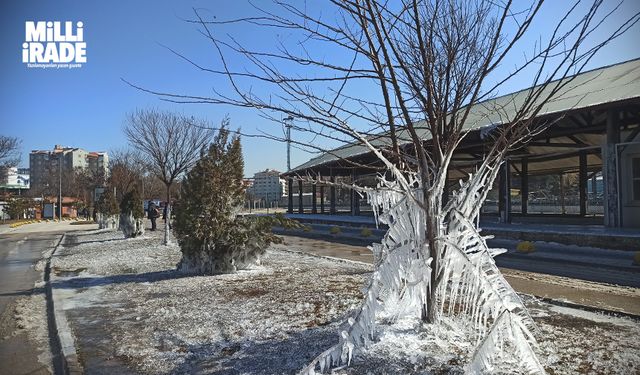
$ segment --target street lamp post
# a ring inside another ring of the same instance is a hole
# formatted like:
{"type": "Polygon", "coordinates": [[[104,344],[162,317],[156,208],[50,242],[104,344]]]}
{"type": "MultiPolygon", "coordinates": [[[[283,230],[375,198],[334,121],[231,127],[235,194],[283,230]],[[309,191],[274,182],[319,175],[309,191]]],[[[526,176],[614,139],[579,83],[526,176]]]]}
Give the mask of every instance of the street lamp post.
{"type": "Polygon", "coordinates": [[[290,116],[283,119],[283,120],[286,130],[287,153],[287,171],[290,171],[291,169],[290,157],[291,153],[291,128],[292,126],[291,121],[293,121],[294,117],[290,116]]]}

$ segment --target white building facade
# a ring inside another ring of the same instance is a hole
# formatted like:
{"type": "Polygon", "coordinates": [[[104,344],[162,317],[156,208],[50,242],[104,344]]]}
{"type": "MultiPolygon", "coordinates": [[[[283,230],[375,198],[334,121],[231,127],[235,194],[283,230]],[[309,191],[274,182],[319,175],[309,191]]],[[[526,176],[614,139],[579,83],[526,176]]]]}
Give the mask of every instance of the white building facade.
{"type": "Polygon", "coordinates": [[[286,195],[286,181],[280,177],[280,172],[276,170],[268,169],[267,170],[255,173],[253,180],[253,185],[246,190],[251,195],[253,200],[263,200],[269,202],[279,201],[283,195],[286,195]]]}
{"type": "Polygon", "coordinates": [[[0,185],[10,188],[29,189],[30,185],[30,173],[28,168],[7,167],[3,169],[0,173],[1,177],[0,180],[0,185]]]}

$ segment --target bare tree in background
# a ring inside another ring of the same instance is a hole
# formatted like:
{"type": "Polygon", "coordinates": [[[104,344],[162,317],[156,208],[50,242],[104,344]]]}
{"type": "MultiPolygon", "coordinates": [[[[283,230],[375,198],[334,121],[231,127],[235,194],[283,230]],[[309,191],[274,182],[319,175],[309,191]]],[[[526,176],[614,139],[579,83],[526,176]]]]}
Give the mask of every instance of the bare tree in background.
{"type": "Polygon", "coordinates": [[[106,178],[104,170],[99,168],[94,170],[87,168],[76,167],[73,171],[63,171],[63,181],[66,181],[63,185],[63,195],[73,196],[83,201],[86,206],[94,205],[94,193],[96,188],[99,187],[104,186],[106,178]]]}
{"type": "Polygon", "coordinates": [[[0,135],[0,168],[13,167],[19,163],[20,159],[19,153],[20,149],[21,141],[17,138],[8,136],[0,135]]]}
{"type": "MultiPolygon", "coordinates": [[[[158,179],[157,174],[153,172],[153,167],[149,165],[147,158],[138,151],[129,149],[110,151],[109,176],[108,185],[116,189],[116,197],[119,203],[124,194],[132,190],[133,186],[138,186],[139,192],[143,200],[152,200],[166,195],[166,190],[164,184],[158,179]]],[[[171,189],[171,196],[174,196],[180,189],[175,182],[171,189]]]]}
{"type": "Polygon", "coordinates": [[[110,152],[110,156],[108,185],[115,188],[116,192],[116,198],[119,203],[122,199],[123,195],[130,191],[134,186],[139,185],[141,195],[145,195],[143,189],[145,185],[143,180],[147,169],[144,159],[138,151],[126,149],[124,150],[118,150],[110,152]]]}
{"type": "MultiPolygon", "coordinates": [[[[489,249],[473,224],[508,151],[514,149],[558,119],[534,120],[548,102],[570,90],[574,75],[580,73],[599,49],[638,23],[639,13],[627,15],[612,33],[597,41],[599,26],[616,12],[602,9],[602,1],[571,5],[566,14],[558,14],[554,25],[546,25],[550,34],[528,45],[531,24],[537,20],[543,1],[514,5],[512,1],[405,0],[397,2],[369,0],[333,0],[333,9],[317,17],[297,2],[276,2],[273,8],[256,8],[257,16],[230,20],[205,20],[197,10],[194,20],[220,57],[216,67],[207,67],[174,52],[198,69],[229,81],[229,90],[206,97],[145,90],[172,102],[218,104],[258,109],[263,117],[278,122],[289,115],[297,119],[295,129],[314,135],[315,143],[298,142],[299,146],[327,152],[323,143],[354,142],[368,147],[382,163],[385,174],[380,175],[380,188],[364,190],[381,220],[391,226],[381,245],[373,246],[376,265],[365,301],[336,345],[317,357],[303,372],[308,373],[350,363],[352,349],[370,342],[377,312],[397,299],[403,306],[414,307],[425,322],[438,323],[443,316],[466,316],[474,328],[468,342],[477,343],[468,368],[480,372],[490,368],[492,350],[502,336],[513,339],[522,365],[532,372],[544,372],[533,351],[532,321],[516,294],[503,278],[492,259],[499,251],[489,249]],[[469,131],[488,124],[494,124],[483,160],[479,161],[476,172],[461,184],[447,205],[442,204],[445,184],[454,151],[469,131]],[[228,25],[238,25],[286,34],[273,49],[247,45],[217,29],[228,25]],[[508,96],[485,108],[480,102],[496,97],[505,84],[521,78],[530,79],[531,87],[518,96],[508,96]],[[509,70],[501,69],[506,62],[513,64],[514,58],[519,62],[509,70]],[[255,89],[256,82],[267,89],[255,89]],[[374,134],[384,133],[383,141],[374,134]],[[379,95],[369,94],[372,87],[379,95]]],[[[265,137],[283,140],[270,134],[265,137]]]]}
{"type": "Polygon", "coordinates": [[[164,245],[170,244],[169,226],[171,215],[171,188],[178,178],[190,169],[199,158],[200,150],[211,140],[212,134],[205,122],[181,115],[172,113],[153,110],[137,110],[129,115],[124,131],[131,145],[143,155],[152,171],[165,186],[166,194],[167,213],[165,223],[164,245]]]}

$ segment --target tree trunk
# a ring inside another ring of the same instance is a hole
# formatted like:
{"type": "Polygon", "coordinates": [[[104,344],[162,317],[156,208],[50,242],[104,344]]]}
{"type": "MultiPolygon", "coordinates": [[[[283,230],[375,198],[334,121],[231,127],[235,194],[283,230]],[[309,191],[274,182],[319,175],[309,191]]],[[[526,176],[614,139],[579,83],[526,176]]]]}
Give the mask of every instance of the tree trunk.
{"type": "Polygon", "coordinates": [[[421,176],[423,189],[423,197],[426,207],[426,221],[425,225],[426,235],[426,239],[429,250],[428,256],[432,258],[430,265],[431,271],[429,288],[426,292],[426,306],[423,306],[421,317],[423,321],[432,324],[436,322],[436,307],[438,288],[440,280],[440,267],[442,252],[441,250],[442,242],[437,240],[440,237],[442,229],[440,225],[441,221],[442,207],[442,195],[444,190],[444,186],[440,179],[435,178],[433,181],[434,186],[429,187],[428,182],[429,177],[423,173],[421,176]]]}
{"type": "Polygon", "coordinates": [[[171,184],[165,184],[166,186],[166,201],[165,205],[166,209],[165,221],[164,228],[165,226],[164,241],[164,245],[168,245],[171,244],[170,235],[170,229],[171,207],[171,203],[170,205],[171,199],[170,192],[171,184]]]}
{"type": "Polygon", "coordinates": [[[426,228],[427,232],[427,239],[429,247],[429,255],[431,258],[431,264],[430,287],[427,293],[427,307],[425,316],[423,316],[423,321],[430,323],[435,323],[436,319],[435,313],[438,285],[438,280],[440,256],[439,242],[435,240],[439,235],[440,230],[439,225],[439,217],[440,213],[438,209],[439,207],[429,197],[424,200],[428,202],[428,207],[426,228]]]}

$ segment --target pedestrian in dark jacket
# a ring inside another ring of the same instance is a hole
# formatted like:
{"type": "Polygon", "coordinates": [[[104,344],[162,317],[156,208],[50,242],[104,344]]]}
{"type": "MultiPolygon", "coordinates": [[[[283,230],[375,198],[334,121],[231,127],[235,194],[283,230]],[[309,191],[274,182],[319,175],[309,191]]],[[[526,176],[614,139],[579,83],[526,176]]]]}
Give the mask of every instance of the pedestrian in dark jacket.
{"type": "Polygon", "coordinates": [[[150,202],[148,209],[148,218],[150,219],[152,226],[151,231],[155,231],[156,229],[156,220],[159,215],[159,212],[155,204],[151,203],[150,202]]]}

